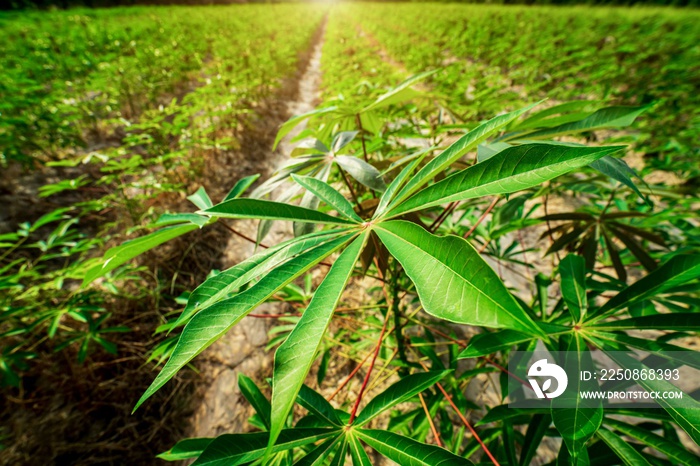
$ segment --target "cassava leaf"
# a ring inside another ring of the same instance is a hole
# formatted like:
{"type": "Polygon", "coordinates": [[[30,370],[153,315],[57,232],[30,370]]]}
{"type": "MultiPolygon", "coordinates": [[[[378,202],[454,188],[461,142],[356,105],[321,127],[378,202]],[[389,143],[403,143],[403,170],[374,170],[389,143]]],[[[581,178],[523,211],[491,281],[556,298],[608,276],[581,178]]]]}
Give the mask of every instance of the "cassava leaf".
{"type": "Polygon", "coordinates": [[[391,208],[402,202],[455,162],[464,155],[504,127],[538,104],[534,104],[513,112],[497,116],[473,129],[463,136],[444,151],[419,170],[396,196],[389,206],[391,208]]]}
{"type": "Polygon", "coordinates": [[[345,219],[331,216],[315,210],[308,209],[291,204],[282,203],[258,199],[238,198],[223,202],[200,212],[203,214],[211,215],[224,218],[285,220],[310,223],[337,224],[348,224],[352,222],[345,219]]]}
{"type": "Polygon", "coordinates": [[[274,246],[222,272],[207,279],[192,292],[185,308],[177,320],[174,326],[178,326],[188,321],[196,312],[209,306],[245,285],[254,279],[293,257],[298,254],[331,240],[347,232],[341,229],[312,233],[303,237],[294,238],[274,246]]]}
{"type": "Polygon", "coordinates": [[[700,458],[691,453],[680,443],[673,442],[650,431],[642,427],[613,419],[609,418],[604,421],[607,426],[627,436],[637,439],[644,445],[653,448],[666,455],[671,459],[675,460],[676,464],[687,465],[696,464],[700,464],[700,458]]]}
{"type": "Polygon", "coordinates": [[[383,430],[357,429],[355,432],[358,438],[387,458],[403,466],[472,466],[471,462],[442,448],[431,445],[427,445],[391,432],[383,430]]]}
{"type": "Polygon", "coordinates": [[[333,159],[336,163],[358,182],[371,189],[382,192],[386,189],[386,185],[383,180],[380,172],[374,167],[368,163],[356,157],[341,155],[337,155],[333,159]]]}
{"type": "Polygon", "coordinates": [[[83,280],[82,286],[88,285],[89,283],[113,270],[137,256],[157,246],[175,238],[200,228],[200,226],[195,224],[185,224],[183,225],[176,225],[163,228],[136,239],[125,242],[119,246],[111,248],[106,252],[101,263],[87,271],[83,280]]]}
{"type": "Polygon", "coordinates": [[[424,189],[388,211],[387,216],[393,217],[417,210],[454,201],[460,201],[484,196],[510,193],[530,188],[586,165],[606,155],[620,150],[622,146],[596,147],[575,147],[545,144],[529,144],[512,147],[504,150],[485,161],[458,172],[424,189]]]}
{"type": "Polygon", "coordinates": [[[185,327],[170,358],[151,385],[137,402],[134,411],[147,399],[175,375],[178,371],[219,338],[246,315],[294,279],[304,273],[350,240],[350,236],[344,236],[325,243],[301,254],[267,274],[255,285],[236,296],[223,300],[196,314],[185,327]]]}
{"type": "Polygon", "coordinates": [[[361,426],[367,423],[383,412],[399,404],[407,401],[436,383],[452,371],[450,369],[445,371],[437,371],[418,373],[413,374],[405,377],[391,386],[371,400],[355,419],[354,425],[361,426]]]}
{"type": "MultiPolygon", "coordinates": [[[[260,176],[259,174],[254,174],[240,179],[228,193],[225,197],[223,201],[226,201],[237,198],[244,194],[245,192],[260,176]]],[[[207,208],[212,206],[210,204],[207,208]]]]}
{"type": "Polygon", "coordinates": [[[609,430],[603,428],[598,431],[597,435],[622,461],[625,466],[651,466],[644,456],[623,439],[619,436],[609,430]]]}
{"type": "Polygon", "coordinates": [[[238,387],[245,398],[253,407],[260,418],[264,426],[269,430],[270,426],[270,418],[271,406],[269,401],[263,394],[253,380],[241,373],[238,376],[238,387]]]}
{"type": "Polygon", "coordinates": [[[672,258],[658,268],[619,293],[598,310],[594,316],[600,317],[630,306],[635,303],[652,297],[669,289],[700,277],[700,255],[679,255],[672,258]]]}
{"type": "Polygon", "coordinates": [[[341,215],[354,222],[361,222],[362,220],[355,212],[352,205],[342,194],[326,183],[313,177],[301,176],[292,174],[291,177],[298,183],[334,209],[341,215]]]}
{"type": "Polygon", "coordinates": [[[325,332],[366,241],[369,233],[364,232],[351,243],[339,256],[318,288],[298,323],[284,342],[275,353],[273,376],[272,411],[272,423],[270,431],[270,449],[282,428],[315,358],[325,332]]]}
{"type": "Polygon", "coordinates": [[[587,302],[585,278],[586,269],[585,264],[585,260],[581,257],[574,254],[569,254],[559,263],[559,271],[561,278],[561,290],[562,296],[572,316],[574,322],[577,323],[583,319],[587,311],[587,302]]]}
{"type": "Polygon", "coordinates": [[[432,315],[453,322],[499,328],[507,328],[543,337],[544,333],[516,301],[499,278],[468,241],[454,236],[439,237],[431,234],[416,224],[405,221],[386,221],[377,225],[374,230],[390,252],[400,263],[415,285],[424,309],[432,315]]]}
{"type": "MultiPolygon", "coordinates": [[[[262,457],[268,444],[269,432],[237,434],[224,434],[214,439],[199,457],[191,466],[235,466],[249,463],[262,457]]],[[[342,432],[337,429],[314,429],[296,428],[282,431],[279,435],[279,440],[271,452],[275,453],[296,448],[338,435],[342,432]]]]}

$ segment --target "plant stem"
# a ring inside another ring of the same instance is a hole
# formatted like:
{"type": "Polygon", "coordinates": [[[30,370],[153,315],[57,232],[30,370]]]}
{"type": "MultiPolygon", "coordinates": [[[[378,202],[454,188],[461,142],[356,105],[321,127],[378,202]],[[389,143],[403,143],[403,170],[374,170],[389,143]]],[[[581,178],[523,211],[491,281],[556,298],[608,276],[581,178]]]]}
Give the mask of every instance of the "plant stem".
{"type": "Polygon", "coordinates": [[[385,318],[381,333],[376,345],[371,362],[357,398],[353,407],[348,425],[352,425],[356,416],[358,409],[366,388],[380,350],[388,322],[388,318],[385,318]]]}
{"type": "Polygon", "coordinates": [[[469,238],[475,230],[485,218],[492,210],[500,199],[500,196],[496,196],[491,203],[483,213],[477,221],[463,237],[465,239],[469,238]]]}
{"type": "Polygon", "coordinates": [[[357,196],[349,181],[345,172],[338,164],[339,173],[340,172],[345,183],[348,188],[353,199],[356,205],[361,209],[361,206],[357,196]]]}
{"type": "Polygon", "coordinates": [[[426,414],[426,417],[428,421],[436,443],[439,447],[443,447],[443,444],[441,440],[439,435],[424,399],[422,393],[419,393],[419,398],[422,406],[426,414]]]}

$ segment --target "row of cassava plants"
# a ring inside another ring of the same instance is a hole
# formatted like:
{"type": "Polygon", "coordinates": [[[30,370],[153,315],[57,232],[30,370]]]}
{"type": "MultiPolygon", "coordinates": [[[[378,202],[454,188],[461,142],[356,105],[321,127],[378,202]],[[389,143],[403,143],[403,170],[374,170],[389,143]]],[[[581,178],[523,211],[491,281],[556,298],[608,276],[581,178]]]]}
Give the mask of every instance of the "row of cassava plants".
{"type": "MultiPolygon", "coordinates": [[[[639,349],[666,358],[672,367],[696,364],[692,357],[668,357],[668,351],[684,351],[681,339],[696,332],[698,260],[696,230],[676,228],[661,248],[650,247],[656,236],[624,211],[649,209],[650,201],[634,181],[634,173],[620,158],[626,147],[585,145],[552,140],[634,121],[645,107],[605,107],[581,112],[575,103],[538,111],[536,104],[491,118],[465,131],[453,142],[403,154],[402,136],[391,131],[409,121],[413,105],[402,105],[419,94],[411,86],[426,75],[415,77],[385,94],[351,106],[331,105],[292,119],[279,131],[278,140],[303,120],[308,120],[307,139],[275,175],[250,191],[257,177],[242,178],[218,204],[201,189],[191,198],[198,211],[166,215],[168,226],[112,249],[85,277],[85,284],[114,271],[140,253],[190,231],[229,219],[259,219],[261,241],[269,221],[294,222],[295,238],[270,245],[244,261],[209,278],[192,292],[182,313],[166,326],[181,333],[166,352],[169,358],[136,409],[209,346],[265,301],[298,295],[304,311],[275,351],[270,399],[246,377],[239,379],[240,388],[257,412],[251,422],[261,432],[225,434],[214,439],[185,439],[161,456],[170,460],[196,458],[195,464],[340,464],[371,464],[366,447],[399,464],[469,464],[473,461],[500,464],[529,464],[545,437],[562,438],[558,461],[564,464],[618,463],[651,464],[657,461],[639,452],[647,446],[674,464],[693,464],[699,460],[678,440],[681,431],[697,443],[698,403],[691,398],[663,401],[661,410],[615,410],[575,398],[569,401],[587,411],[584,417],[576,407],[519,412],[504,405],[478,406],[464,396],[465,388],[477,375],[499,371],[511,349],[532,349],[539,342],[551,350],[575,350],[578,366],[591,365],[591,352],[639,349]],[[514,295],[482,257],[513,223],[517,229],[558,219],[534,218],[521,199],[535,200],[569,191],[590,200],[617,240],[596,226],[593,240],[567,254],[562,251],[551,274],[520,259],[534,275],[529,298],[514,295]],[[369,303],[366,322],[378,324],[364,382],[368,381],[381,353],[386,367],[395,368],[398,380],[370,400],[363,400],[364,387],[351,403],[336,408],[306,382],[316,359],[325,357],[329,327],[343,316],[337,311],[348,283],[366,274],[380,279],[382,295],[369,303]],[[316,290],[289,287],[319,265],[328,270],[316,290]],[[299,185],[299,195],[270,201],[270,186],[299,185]],[[652,271],[628,285],[620,271],[639,270],[638,261],[652,271]],[[465,344],[453,333],[462,326],[477,327],[481,332],[465,344]],[[640,259],[621,234],[635,234],[648,257],[640,259]],[[665,337],[652,344],[638,336],[645,330],[663,331],[665,337]],[[628,247],[617,254],[597,248],[620,241],[628,247]],[[467,411],[486,408],[488,414],[476,424],[467,411]],[[548,291],[555,281],[561,286],[561,296],[552,300],[548,291]],[[465,358],[478,361],[469,371],[456,363],[465,358]],[[599,271],[601,265],[618,270],[618,279],[599,271]],[[291,416],[296,403],[304,409],[303,417],[291,416]],[[388,139],[368,150],[367,141],[380,138],[388,139]],[[493,209],[494,215],[484,223],[485,214],[493,209]]],[[[669,389],[667,381],[642,381],[647,390],[669,389]]],[[[641,363],[629,358],[617,361],[623,368],[641,368],[641,363]]]]}
{"type": "MultiPolygon", "coordinates": [[[[111,242],[120,242],[156,222],[163,204],[188,188],[191,179],[201,176],[204,160],[215,160],[238,147],[240,133],[254,109],[278,90],[281,80],[297,70],[299,54],[309,46],[314,28],[318,28],[322,12],[311,12],[306,8],[281,6],[270,11],[244,7],[234,17],[217,15],[223,10],[197,11],[188,19],[200,28],[217,28],[210,45],[200,44],[197,52],[186,48],[167,51],[168,60],[186,62],[198,54],[208,55],[205,62],[198,61],[197,76],[190,79],[184,74],[173,75],[172,86],[190,89],[182,98],[169,98],[168,103],[150,108],[145,106],[134,116],[117,101],[112,109],[119,121],[96,119],[117,129],[121,136],[108,147],[81,151],[58,151],[60,160],[47,162],[63,180],[39,188],[40,197],[64,205],[18,227],[16,231],[0,235],[0,287],[2,291],[0,323],[3,339],[0,360],[1,384],[21,387],[21,373],[29,369],[32,359],[52,357],[51,352],[74,347],[81,363],[97,348],[116,354],[118,348],[111,333],[129,331],[126,327],[112,322],[110,308],[115,298],[141,300],[153,294],[145,284],[170,279],[158,276],[143,268],[126,267],[103,282],[103,291],[74,289],[94,261],[95,252],[111,242]],[[274,36],[286,37],[281,46],[272,40],[274,36]]],[[[80,47],[67,39],[83,32],[97,42],[87,47],[92,54],[112,55],[113,40],[121,42],[129,38],[110,32],[132,18],[130,10],[119,10],[82,16],[54,13],[47,18],[32,15],[12,27],[27,34],[44,24],[60,23],[62,34],[56,39],[67,47],[80,47]],[[71,20],[67,26],[59,21],[65,17],[71,20]],[[73,22],[86,28],[76,30],[73,22]]],[[[70,50],[50,55],[56,68],[68,68],[74,56],[70,50]]],[[[179,41],[196,48],[198,41],[190,41],[161,20],[157,23],[171,31],[168,43],[179,41]]],[[[140,102],[154,102],[154,95],[141,88],[133,97],[140,102]]],[[[134,62],[127,67],[142,70],[139,82],[149,79],[148,67],[134,62]]],[[[42,35],[27,37],[23,46],[29,49],[42,41],[42,35]]],[[[153,35],[148,49],[162,47],[162,38],[153,35]]],[[[146,34],[136,25],[152,23],[135,21],[132,34],[146,34]]],[[[48,99],[63,99],[61,91],[44,96],[48,99]]],[[[171,289],[171,302],[184,288],[171,289]]],[[[39,131],[31,133],[37,142],[45,135],[39,131]]],[[[194,9],[175,9],[179,15],[186,15],[194,9]]],[[[158,87],[157,94],[162,98],[168,87],[158,87]]],[[[85,82],[95,83],[93,74],[85,82]]],[[[20,51],[23,42],[13,44],[20,51]]],[[[137,59],[126,52],[125,59],[137,59]]],[[[37,64],[29,59],[24,66],[37,64]]],[[[111,88],[102,88],[106,97],[111,88]]],[[[161,302],[157,295],[151,301],[161,302]]]]}
{"type": "Polygon", "coordinates": [[[207,103],[210,117],[216,119],[212,107],[225,114],[231,113],[240,99],[259,100],[277,85],[277,80],[294,70],[299,43],[305,43],[324,12],[299,5],[280,5],[266,9],[250,6],[203,8],[173,7],[166,16],[159,9],[143,7],[102,10],[80,10],[26,13],[7,13],[0,17],[2,64],[0,92],[4,117],[0,127],[0,161],[17,160],[30,164],[60,159],[97,146],[112,146],[119,141],[122,128],[135,120],[145,111],[167,105],[173,96],[182,97],[204,82],[223,80],[229,92],[217,92],[207,103]],[[302,33],[295,29],[304,23],[310,29],[302,33]],[[270,42],[280,38],[278,47],[266,47],[270,42]]]}
{"type": "Polygon", "coordinates": [[[463,119],[478,119],[523,102],[523,94],[567,101],[577,99],[597,99],[629,105],[655,104],[648,112],[649,118],[639,122],[636,147],[648,155],[654,167],[684,173],[685,177],[697,176],[698,102],[697,89],[700,84],[697,42],[700,37],[697,13],[670,9],[573,8],[436,5],[428,9],[418,5],[405,4],[397,6],[378,5],[372,8],[356,5],[345,5],[345,15],[377,38],[394,57],[398,57],[414,73],[445,66],[442,71],[430,78],[431,85],[449,100],[451,109],[463,119]]]}

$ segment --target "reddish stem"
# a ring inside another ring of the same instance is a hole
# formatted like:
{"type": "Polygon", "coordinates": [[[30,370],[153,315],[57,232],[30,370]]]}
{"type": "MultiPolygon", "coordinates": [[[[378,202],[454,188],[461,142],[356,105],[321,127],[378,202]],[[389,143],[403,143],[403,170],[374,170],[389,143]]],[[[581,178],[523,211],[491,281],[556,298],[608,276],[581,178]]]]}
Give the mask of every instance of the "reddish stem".
{"type": "Polygon", "coordinates": [[[356,416],[358,409],[366,388],[380,350],[384,335],[386,330],[388,320],[389,319],[385,318],[381,333],[374,351],[373,357],[357,398],[352,410],[350,420],[348,425],[352,425],[356,416]]]}
{"type": "Polygon", "coordinates": [[[441,440],[438,432],[436,428],[433,420],[431,416],[426,403],[422,394],[423,393],[419,393],[419,397],[420,401],[425,413],[426,413],[426,417],[428,421],[436,443],[439,447],[443,447],[443,444],[441,440]]]}
{"type": "Polygon", "coordinates": [[[471,236],[474,231],[492,210],[500,199],[497,195],[488,207],[477,221],[463,237],[466,239],[471,236]]]}

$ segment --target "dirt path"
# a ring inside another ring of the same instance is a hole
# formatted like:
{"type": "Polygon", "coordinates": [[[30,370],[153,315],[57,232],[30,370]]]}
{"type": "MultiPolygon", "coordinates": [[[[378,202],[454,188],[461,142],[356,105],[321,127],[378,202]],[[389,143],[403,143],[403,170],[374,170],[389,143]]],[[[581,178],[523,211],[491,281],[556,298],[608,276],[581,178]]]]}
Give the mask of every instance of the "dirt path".
{"type": "MultiPolygon", "coordinates": [[[[188,436],[201,437],[217,436],[227,432],[241,432],[249,430],[247,419],[253,414],[253,410],[240,393],[237,383],[238,375],[242,373],[258,381],[270,375],[273,353],[265,350],[270,323],[266,319],[246,318],[204,353],[199,365],[204,381],[200,401],[194,411],[188,436]]],[[[312,47],[311,53],[301,78],[296,83],[296,99],[286,101],[286,116],[275,123],[275,128],[290,116],[313,110],[317,102],[321,72],[320,68],[321,52],[325,30],[325,20],[312,47]]],[[[256,154],[264,158],[265,175],[271,173],[288,158],[294,146],[290,140],[302,130],[305,125],[300,125],[281,142],[277,150],[273,152],[271,141],[267,141],[266,147],[257,147],[256,154]]],[[[253,244],[237,236],[231,236],[225,249],[225,255],[222,261],[225,269],[252,255],[254,248],[253,244]]],[[[292,235],[289,224],[275,222],[265,241],[275,245],[292,235]]],[[[251,238],[256,236],[257,221],[238,221],[233,225],[237,230],[251,238]]],[[[260,313],[281,313],[276,304],[266,303],[255,312],[260,313]]],[[[274,137],[274,129],[266,122],[268,136],[274,137]]]]}

